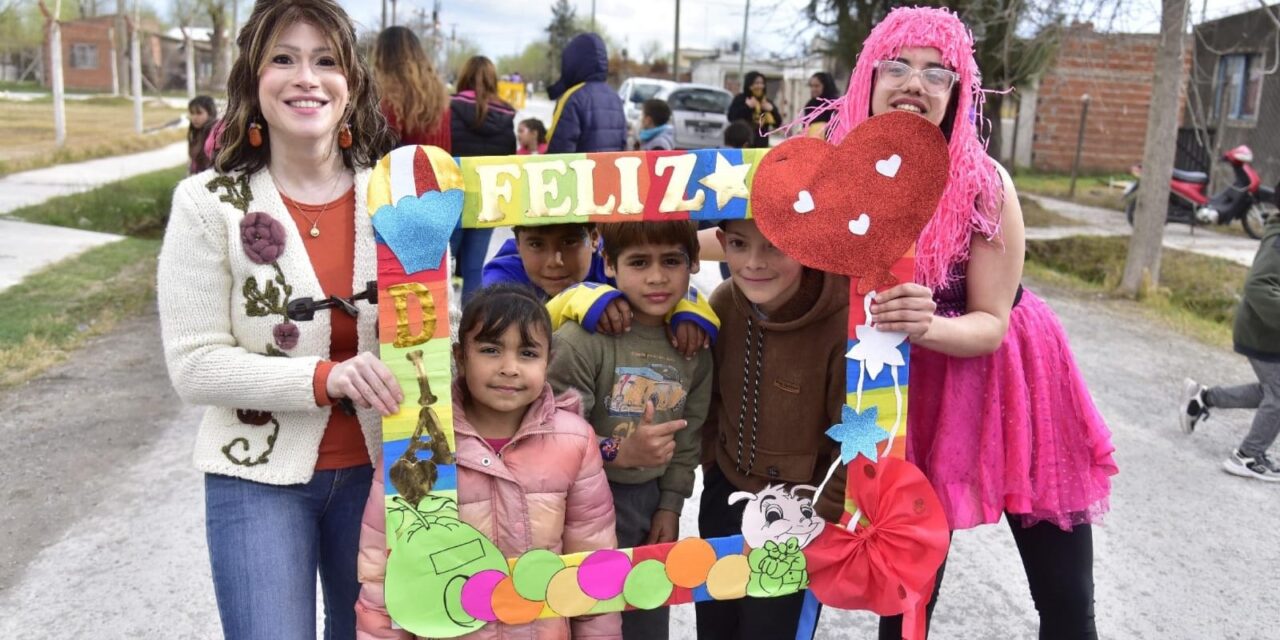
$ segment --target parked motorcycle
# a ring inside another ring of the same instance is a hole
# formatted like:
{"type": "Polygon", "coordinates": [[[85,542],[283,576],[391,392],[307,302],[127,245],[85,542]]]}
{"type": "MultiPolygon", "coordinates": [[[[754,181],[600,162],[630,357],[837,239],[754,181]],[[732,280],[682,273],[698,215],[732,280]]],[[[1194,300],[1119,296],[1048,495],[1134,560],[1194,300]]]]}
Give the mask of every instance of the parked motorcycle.
{"type": "MultiPolygon", "coordinates": [[[[1226,225],[1239,218],[1246,233],[1252,238],[1261,239],[1266,217],[1276,209],[1275,190],[1261,185],[1261,177],[1252,167],[1253,153],[1248,146],[1241,145],[1224,153],[1222,159],[1231,164],[1234,174],[1234,182],[1210,198],[1207,192],[1209,177],[1207,173],[1174,169],[1170,184],[1169,204],[1166,222],[1186,223],[1193,226],[1213,224],[1226,225]]],[[[1125,210],[1129,223],[1133,225],[1142,165],[1135,165],[1130,172],[1138,178],[1124,192],[1125,210]]]]}

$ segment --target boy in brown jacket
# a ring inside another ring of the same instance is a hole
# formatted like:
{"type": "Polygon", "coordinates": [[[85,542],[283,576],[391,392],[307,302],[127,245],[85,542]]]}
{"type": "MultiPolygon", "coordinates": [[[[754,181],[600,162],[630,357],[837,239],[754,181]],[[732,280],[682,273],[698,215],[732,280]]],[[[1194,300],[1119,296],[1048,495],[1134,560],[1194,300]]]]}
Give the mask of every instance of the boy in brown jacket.
{"type": "MultiPolygon", "coordinates": [[[[715,290],[710,301],[722,324],[713,349],[715,376],[710,409],[702,430],[704,481],[699,517],[700,534],[705,538],[740,535],[744,503],[727,504],[733,491],[757,492],[771,484],[820,486],[838,453],[838,444],[824,435],[827,429],[840,422],[846,395],[845,354],[847,350],[848,279],[806,268],[773,246],[750,219],[725,221],[717,232],[732,277],[715,290]]],[[[732,640],[794,638],[804,599],[804,591],[784,597],[696,603],[698,640],[732,640]]],[[[844,469],[842,465],[814,502],[818,514],[834,524],[843,512],[844,469]]]]}

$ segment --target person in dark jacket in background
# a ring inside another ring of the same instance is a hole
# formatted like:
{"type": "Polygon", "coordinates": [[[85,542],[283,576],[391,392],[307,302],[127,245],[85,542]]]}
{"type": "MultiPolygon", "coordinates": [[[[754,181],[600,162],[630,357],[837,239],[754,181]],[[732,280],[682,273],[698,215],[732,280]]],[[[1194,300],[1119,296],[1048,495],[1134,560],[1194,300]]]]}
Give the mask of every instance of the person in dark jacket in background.
{"type": "Polygon", "coordinates": [[[805,118],[816,112],[816,116],[811,120],[806,128],[806,134],[812,137],[825,139],[825,129],[832,116],[833,111],[822,107],[841,97],[841,94],[832,75],[827,72],[817,72],[811,76],[808,82],[811,98],[802,109],[801,118],[805,118]]]}
{"type": "Polygon", "coordinates": [[[752,71],[745,74],[742,93],[736,96],[728,109],[727,118],[729,122],[741,121],[746,122],[752,131],[752,139],[749,148],[769,148],[769,142],[767,134],[782,124],[781,115],[776,106],[766,96],[766,79],[760,72],[752,71]]]}
{"type": "MultiPolygon", "coordinates": [[[[474,56],[465,63],[457,81],[458,93],[450,100],[452,152],[455,157],[514,155],[517,145],[514,123],[515,109],[497,97],[497,77],[495,65],[486,57],[474,56]]],[[[450,245],[457,261],[457,271],[463,279],[462,298],[464,304],[481,285],[482,269],[492,229],[459,229],[454,230],[450,245]]]]}
{"type": "Polygon", "coordinates": [[[548,134],[548,154],[620,151],[625,149],[627,124],[621,98],[605,82],[608,72],[607,50],[603,41],[596,33],[583,33],[572,39],[562,53],[560,78],[548,88],[549,97],[557,102],[548,134]]]}

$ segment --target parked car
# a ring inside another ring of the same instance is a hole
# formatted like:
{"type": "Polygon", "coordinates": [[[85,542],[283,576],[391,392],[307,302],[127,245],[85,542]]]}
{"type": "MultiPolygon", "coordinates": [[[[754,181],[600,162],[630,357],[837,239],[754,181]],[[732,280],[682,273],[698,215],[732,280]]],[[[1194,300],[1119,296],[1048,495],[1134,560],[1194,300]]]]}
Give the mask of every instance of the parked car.
{"type": "Polygon", "coordinates": [[[723,131],[728,122],[726,114],[733,97],[731,93],[723,89],[708,85],[688,83],[681,84],[659,90],[653,97],[665,100],[671,107],[676,149],[717,148],[723,146],[723,131]]]}
{"type": "Polygon", "coordinates": [[[623,102],[625,115],[629,126],[627,147],[632,148],[642,115],[641,108],[644,101],[654,97],[659,91],[677,86],[674,81],[653,78],[639,77],[633,77],[623,82],[618,91],[619,95],[623,102]]]}

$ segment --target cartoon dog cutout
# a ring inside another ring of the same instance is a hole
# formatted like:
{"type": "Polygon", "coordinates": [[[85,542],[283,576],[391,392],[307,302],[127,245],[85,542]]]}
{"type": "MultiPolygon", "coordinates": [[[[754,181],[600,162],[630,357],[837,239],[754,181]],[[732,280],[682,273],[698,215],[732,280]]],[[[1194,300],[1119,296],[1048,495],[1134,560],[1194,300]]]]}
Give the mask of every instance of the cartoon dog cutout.
{"type": "Polygon", "coordinates": [[[751,549],[747,559],[752,573],[747,588],[747,594],[756,597],[773,597],[794,593],[807,587],[808,581],[805,558],[801,550],[822,532],[826,522],[813,510],[811,498],[801,496],[798,492],[803,490],[816,494],[816,488],[806,485],[797,485],[789,489],[781,485],[770,485],[756,494],[741,491],[732,493],[729,498],[730,505],[746,500],[742,523],[743,538],[751,549]]]}

